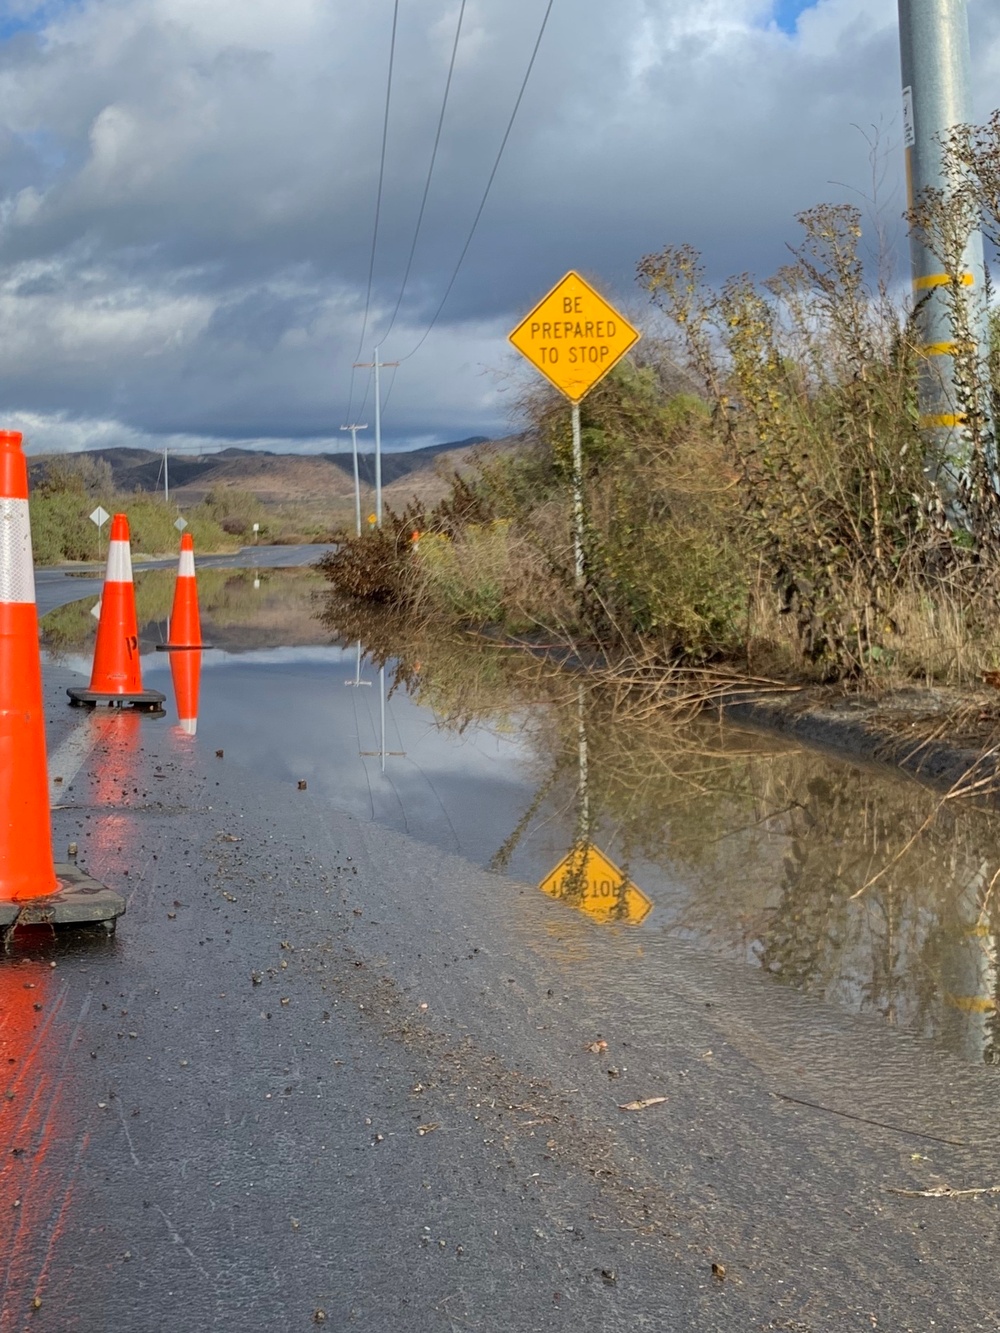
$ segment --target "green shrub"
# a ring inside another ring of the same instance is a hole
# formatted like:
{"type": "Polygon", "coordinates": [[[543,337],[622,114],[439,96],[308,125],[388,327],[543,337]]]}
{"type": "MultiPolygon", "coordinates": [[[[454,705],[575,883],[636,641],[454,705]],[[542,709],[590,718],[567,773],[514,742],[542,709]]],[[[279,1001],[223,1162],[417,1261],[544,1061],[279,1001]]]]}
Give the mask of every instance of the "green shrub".
{"type": "Polygon", "coordinates": [[[456,539],[440,534],[426,534],[419,542],[417,562],[426,596],[438,609],[457,619],[485,623],[498,623],[504,619],[505,591],[510,575],[509,520],[499,520],[487,525],[470,525],[456,539]]]}
{"type": "Polygon", "coordinates": [[[259,536],[264,539],[268,534],[266,511],[260,500],[252,492],[221,487],[210,490],[203,501],[203,508],[206,514],[228,534],[248,538],[253,534],[253,523],[259,523],[259,536]]]}
{"type": "MultiPolygon", "coordinates": [[[[67,561],[95,561],[106,551],[109,525],[105,525],[100,534],[88,516],[95,506],[95,498],[84,490],[50,489],[42,487],[30,497],[33,552],[36,565],[43,565],[67,561]]],[[[142,555],[165,555],[177,550],[180,535],[174,526],[178,511],[166,506],[158,497],[136,493],[130,496],[110,494],[99,501],[109,513],[125,513],[129,520],[132,553],[142,555]]],[[[235,549],[237,542],[227,534],[204,507],[199,506],[185,514],[196,549],[205,553],[235,549]]]]}

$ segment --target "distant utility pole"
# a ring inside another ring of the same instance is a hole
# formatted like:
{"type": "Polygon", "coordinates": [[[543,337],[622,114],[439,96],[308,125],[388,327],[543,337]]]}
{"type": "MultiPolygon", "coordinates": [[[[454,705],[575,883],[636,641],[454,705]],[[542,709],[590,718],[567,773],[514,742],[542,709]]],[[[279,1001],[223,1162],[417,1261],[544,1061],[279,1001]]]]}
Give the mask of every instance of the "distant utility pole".
{"type": "Polygon", "coordinates": [[[356,525],[356,534],[359,538],[362,530],[361,509],[361,500],[358,457],[357,432],[368,428],[366,424],[357,424],[345,425],[339,428],[343,431],[350,431],[352,436],[353,466],[355,493],[356,525]]]}
{"type": "Polygon", "coordinates": [[[381,529],[383,520],[381,462],[381,415],[380,368],[399,366],[399,362],[380,362],[379,357],[380,348],[375,347],[373,363],[355,363],[355,368],[374,368],[375,428],[375,475],[376,497],[376,524],[381,529]]]}
{"type": "MultiPolygon", "coordinates": [[[[938,189],[948,195],[953,187],[944,170],[941,140],[953,127],[972,121],[970,45],[967,0],[899,0],[899,13],[908,199],[910,209],[919,204],[924,191],[938,189]]],[[[963,413],[957,399],[953,359],[957,348],[948,288],[952,279],[942,271],[942,261],[911,231],[911,251],[914,300],[919,304],[918,323],[923,363],[920,381],[920,421],[933,445],[929,472],[943,489],[946,501],[954,495],[955,482],[964,465],[963,413]]],[[[970,237],[963,259],[960,282],[972,292],[972,322],[982,344],[985,333],[985,273],[982,234],[977,227],[970,237]]]]}
{"type": "Polygon", "coordinates": [[[164,485],[165,505],[169,505],[169,484],[168,461],[168,450],[165,445],[163,459],[164,485]]]}

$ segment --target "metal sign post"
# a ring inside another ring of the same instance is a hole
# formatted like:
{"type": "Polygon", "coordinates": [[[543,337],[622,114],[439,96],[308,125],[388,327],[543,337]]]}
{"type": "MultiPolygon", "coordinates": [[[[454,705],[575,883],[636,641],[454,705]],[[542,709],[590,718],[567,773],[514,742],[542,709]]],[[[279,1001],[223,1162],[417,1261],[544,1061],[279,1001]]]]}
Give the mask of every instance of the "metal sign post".
{"type": "Polygon", "coordinates": [[[572,403],[572,455],[574,582],[580,592],[585,585],[583,464],[580,402],[638,340],[641,334],[582,277],[572,270],[553,288],[508,337],[513,346],[572,403]]]}

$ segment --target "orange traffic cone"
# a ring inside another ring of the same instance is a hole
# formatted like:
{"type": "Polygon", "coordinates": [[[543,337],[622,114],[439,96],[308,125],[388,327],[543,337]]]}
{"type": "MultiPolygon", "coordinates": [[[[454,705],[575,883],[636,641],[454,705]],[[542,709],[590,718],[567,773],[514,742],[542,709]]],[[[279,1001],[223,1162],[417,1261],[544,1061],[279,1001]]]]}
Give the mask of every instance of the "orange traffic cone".
{"type": "Polygon", "coordinates": [[[182,535],[178,569],[169,626],[167,643],[157,645],[157,651],[179,651],[200,649],[209,646],[202,643],[192,536],[186,533],[182,535]]]}
{"type": "Polygon", "coordinates": [[[170,660],[171,672],[179,727],[186,735],[195,736],[197,727],[202,656],[201,651],[172,653],[170,660]]]}
{"type": "Polygon", "coordinates": [[[0,717],[0,936],[4,941],[16,923],[103,921],[110,923],[126,908],[123,900],[70,866],[55,866],[52,852],[42,685],[28,500],[27,471],[20,432],[0,432],[0,717]]]}
{"type": "Polygon", "coordinates": [[[71,688],[67,691],[72,704],[93,706],[100,703],[120,706],[127,705],[162,716],[165,695],[158,691],[143,690],[127,516],[118,514],[113,517],[91,680],[89,689],[71,688]]]}
{"type": "Polygon", "coordinates": [[[0,588],[0,747],[0,899],[15,900],[51,894],[57,887],[51,844],[42,685],[28,504],[27,469],[19,432],[1,432],[0,437],[0,588]]]}

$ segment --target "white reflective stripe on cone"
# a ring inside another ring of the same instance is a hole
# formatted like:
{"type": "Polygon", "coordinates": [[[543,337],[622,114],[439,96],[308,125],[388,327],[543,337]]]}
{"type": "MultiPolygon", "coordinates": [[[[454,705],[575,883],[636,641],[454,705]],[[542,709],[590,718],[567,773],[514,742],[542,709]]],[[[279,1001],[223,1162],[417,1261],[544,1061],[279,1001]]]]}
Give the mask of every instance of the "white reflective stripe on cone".
{"type": "Polygon", "coordinates": [[[133,583],[133,577],[129,543],[121,541],[112,541],[109,545],[106,574],[106,582],[133,583]]]}
{"type": "Polygon", "coordinates": [[[35,595],[28,500],[24,499],[0,498],[0,603],[35,603],[35,595]]]}
{"type": "Polygon", "coordinates": [[[195,577],[194,553],[188,550],[184,550],[180,552],[178,571],[178,577],[195,577]]]}
{"type": "Polygon", "coordinates": [[[193,719],[179,719],[178,726],[186,734],[192,736],[196,736],[197,724],[197,718],[193,719]]]}

